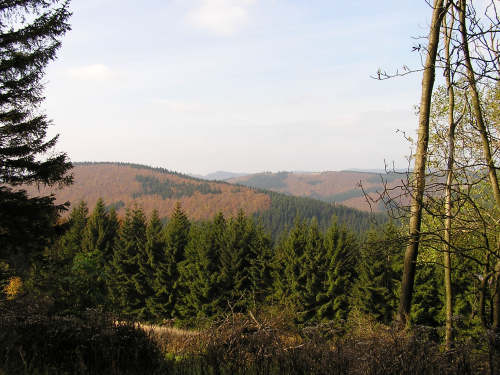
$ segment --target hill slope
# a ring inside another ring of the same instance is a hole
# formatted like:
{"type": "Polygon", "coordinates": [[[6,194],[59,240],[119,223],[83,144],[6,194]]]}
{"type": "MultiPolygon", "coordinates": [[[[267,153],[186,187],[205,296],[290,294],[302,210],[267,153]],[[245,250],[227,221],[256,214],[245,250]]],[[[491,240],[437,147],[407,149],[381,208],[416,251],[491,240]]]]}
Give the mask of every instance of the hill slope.
{"type": "Polygon", "coordinates": [[[59,190],[42,189],[38,191],[35,187],[27,187],[28,193],[33,196],[42,194],[55,193],[58,204],[68,201],[74,204],[81,200],[86,201],[91,209],[100,197],[109,206],[114,206],[120,216],[124,214],[126,207],[136,204],[142,207],[148,216],[155,209],[159,210],[160,217],[168,217],[177,201],[180,202],[184,210],[191,219],[200,220],[211,218],[219,211],[228,216],[234,216],[241,209],[257,218],[275,235],[281,232],[286,226],[290,226],[297,216],[306,219],[316,217],[321,227],[326,227],[333,216],[337,216],[340,223],[344,223],[355,231],[362,231],[368,228],[372,222],[370,215],[344,206],[329,204],[313,199],[292,197],[274,192],[221,182],[203,180],[159,168],[152,168],[140,165],[119,163],[76,163],[73,172],[75,180],[74,184],[59,190]]]}
{"type": "MultiPolygon", "coordinates": [[[[367,172],[351,171],[341,171],[335,172],[330,171],[317,173],[309,172],[294,172],[260,173],[229,179],[228,182],[263,189],[267,189],[296,196],[314,198],[330,203],[335,202],[350,207],[365,211],[369,211],[370,207],[366,201],[362,190],[359,186],[360,182],[364,190],[374,196],[377,191],[382,191],[384,187],[381,177],[388,182],[389,186],[396,186],[401,178],[401,174],[384,174],[367,172]]],[[[382,207],[374,207],[380,211],[382,207]]]]}

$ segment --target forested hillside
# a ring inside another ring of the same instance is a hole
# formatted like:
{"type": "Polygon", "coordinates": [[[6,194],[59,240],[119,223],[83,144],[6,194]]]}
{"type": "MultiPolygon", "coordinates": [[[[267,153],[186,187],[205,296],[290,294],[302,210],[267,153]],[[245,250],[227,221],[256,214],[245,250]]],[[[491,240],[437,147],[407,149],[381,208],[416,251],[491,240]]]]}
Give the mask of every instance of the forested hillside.
{"type": "Polygon", "coordinates": [[[384,207],[380,205],[371,205],[366,202],[365,193],[369,194],[373,199],[377,197],[377,192],[381,193],[386,186],[390,188],[401,185],[401,180],[406,178],[406,173],[379,173],[352,171],[327,171],[323,172],[295,172],[261,173],[227,179],[228,182],[253,187],[275,191],[301,197],[309,197],[331,203],[340,203],[345,206],[365,211],[383,211],[384,207]]]}
{"type": "Polygon", "coordinates": [[[291,226],[296,218],[309,219],[316,217],[321,228],[328,226],[333,216],[337,217],[339,222],[358,232],[369,229],[371,225],[385,221],[384,215],[373,215],[340,205],[328,204],[314,199],[294,197],[278,193],[220,182],[202,180],[160,168],[153,168],[141,165],[120,163],[77,163],[73,169],[74,183],[59,190],[55,189],[38,191],[34,186],[28,187],[29,195],[55,193],[58,204],[68,201],[74,206],[80,201],[85,201],[90,206],[94,206],[100,197],[106,202],[108,208],[114,208],[119,216],[123,217],[127,207],[140,206],[148,216],[156,209],[160,218],[167,218],[178,201],[189,218],[193,220],[205,220],[220,212],[226,216],[233,217],[242,209],[247,215],[253,215],[276,236],[287,227],[291,226]]]}

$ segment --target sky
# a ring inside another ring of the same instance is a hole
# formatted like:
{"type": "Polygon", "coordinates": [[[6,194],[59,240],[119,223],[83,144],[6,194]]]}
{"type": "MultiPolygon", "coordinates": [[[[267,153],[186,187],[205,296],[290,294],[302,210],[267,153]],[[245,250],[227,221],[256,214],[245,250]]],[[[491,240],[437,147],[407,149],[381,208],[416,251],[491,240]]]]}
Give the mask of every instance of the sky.
{"type": "Polygon", "coordinates": [[[266,171],[318,171],[352,169],[384,169],[384,162],[405,168],[410,149],[400,130],[414,135],[417,123],[414,106],[419,102],[421,73],[383,81],[371,78],[379,68],[392,72],[404,65],[420,68],[420,56],[411,49],[427,33],[431,10],[424,0],[350,0],[72,0],[72,29],[63,39],[57,60],[47,68],[45,113],[54,121],[48,135],[60,134],[57,150],[66,152],[72,161],[117,161],[138,163],[188,173],[205,174],[219,170],[250,173],[266,171]]]}

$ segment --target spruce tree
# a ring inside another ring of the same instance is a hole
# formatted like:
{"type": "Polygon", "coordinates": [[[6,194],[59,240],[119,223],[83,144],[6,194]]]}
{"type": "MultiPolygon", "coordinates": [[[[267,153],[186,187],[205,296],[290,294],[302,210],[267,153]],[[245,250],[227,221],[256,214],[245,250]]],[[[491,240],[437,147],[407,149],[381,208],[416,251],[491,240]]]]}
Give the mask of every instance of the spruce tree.
{"type": "Polygon", "coordinates": [[[67,205],[55,205],[53,196],[31,198],[23,191],[13,191],[8,185],[35,184],[50,185],[71,183],[72,177],[67,173],[71,166],[66,154],[53,152],[58,136],[46,140],[46,134],[50,121],[39,108],[44,98],[43,93],[44,84],[43,77],[48,63],[55,59],[57,51],[61,44],[60,39],[70,28],[68,21],[70,14],[67,1],[23,0],[0,1],[0,234],[0,257],[8,260],[14,267],[25,268],[29,261],[30,254],[40,252],[47,244],[58,214],[67,205]]]}
{"type": "Polygon", "coordinates": [[[296,281],[296,288],[295,292],[299,303],[297,307],[297,317],[299,322],[303,323],[310,320],[315,320],[318,314],[319,302],[318,298],[322,290],[325,277],[325,266],[327,262],[323,241],[323,237],[319,230],[317,221],[314,217],[307,229],[307,234],[305,247],[302,256],[299,258],[300,264],[299,276],[296,281]]]}
{"type": "Polygon", "coordinates": [[[218,280],[223,303],[235,311],[244,311],[249,308],[264,300],[266,284],[269,280],[270,240],[261,228],[257,227],[253,219],[247,217],[241,209],[237,216],[229,221],[225,235],[225,243],[221,250],[219,258],[219,275],[218,280]]]}
{"type": "Polygon", "coordinates": [[[151,319],[153,315],[154,307],[152,306],[154,302],[154,284],[155,282],[154,271],[163,256],[165,248],[165,243],[163,233],[163,226],[158,214],[158,210],[154,210],[151,216],[146,229],[146,242],[145,246],[146,262],[141,262],[140,267],[140,272],[143,274],[146,281],[145,287],[149,290],[145,291],[147,295],[146,300],[146,304],[148,311],[149,318],[151,319]]]}
{"type": "Polygon", "coordinates": [[[164,230],[164,235],[165,247],[164,252],[155,264],[153,290],[154,288],[154,295],[150,301],[150,309],[156,321],[160,321],[167,319],[171,319],[179,316],[177,303],[181,303],[180,296],[181,290],[180,286],[179,265],[185,258],[185,249],[189,239],[190,223],[179,203],[175,207],[173,213],[164,230]]]}
{"type": "Polygon", "coordinates": [[[377,321],[387,324],[391,323],[397,308],[398,298],[398,288],[401,275],[403,246],[398,229],[393,223],[390,222],[382,228],[378,230],[371,230],[368,234],[360,250],[360,256],[358,266],[359,277],[354,286],[352,304],[363,313],[374,317],[377,321]]]}
{"type": "Polygon", "coordinates": [[[444,305],[444,291],[442,285],[442,271],[441,267],[433,263],[420,262],[417,267],[415,279],[415,288],[411,312],[410,316],[412,324],[436,327],[440,326],[444,322],[439,318],[442,318],[441,312],[444,305]]]}
{"type": "Polygon", "coordinates": [[[272,241],[269,233],[265,231],[261,224],[257,225],[253,224],[254,231],[256,232],[250,247],[250,272],[252,304],[254,305],[263,303],[272,292],[272,260],[273,256],[272,241]]]}
{"type": "Polygon", "coordinates": [[[112,260],[109,266],[108,274],[109,280],[109,293],[115,311],[128,318],[132,318],[141,320],[147,318],[146,299],[142,288],[145,282],[140,272],[140,268],[139,264],[146,255],[145,251],[146,235],[146,219],[141,208],[127,209],[126,217],[119,230],[117,240],[114,245],[114,251],[112,260]]]}
{"type": "Polygon", "coordinates": [[[60,246],[61,256],[66,257],[72,257],[79,252],[82,251],[83,236],[87,224],[88,216],[88,209],[87,205],[84,201],[80,201],[73,209],[70,214],[68,222],[68,228],[60,240],[60,246]]]}
{"type": "Polygon", "coordinates": [[[67,222],[61,226],[66,230],[58,241],[47,248],[43,255],[32,268],[30,278],[27,283],[32,294],[38,298],[52,301],[52,310],[59,312],[74,312],[74,310],[82,310],[88,306],[87,302],[82,300],[82,293],[83,289],[80,280],[75,275],[73,271],[73,265],[74,259],[82,250],[82,240],[88,214],[88,209],[86,203],[82,201],[71,210],[71,212],[67,222]]]}
{"type": "MultiPolygon", "coordinates": [[[[316,230],[311,231],[305,221],[296,218],[295,223],[285,240],[281,243],[276,252],[275,294],[278,304],[285,306],[295,312],[299,322],[303,322],[311,317],[310,293],[307,292],[307,287],[310,270],[310,265],[305,265],[304,261],[312,255],[313,239],[316,235],[316,230]]],[[[313,285],[309,282],[309,286],[313,285]]]]}
{"type": "Polygon", "coordinates": [[[336,320],[341,320],[346,319],[349,311],[349,298],[354,280],[356,276],[356,260],[358,257],[358,246],[354,235],[344,227],[339,227],[335,219],[325,235],[324,244],[326,255],[326,277],[324,282],[323,291],[318,297],[321,302],[321,307],[318,311],[319,319],[336,320]]]}
{"type": "Polygon", "coordinates": [[[218,280],[219,274],[219,263],[218,259],[224,245],[224,232],[226,227],[226,223],[222,214],[218,214],[212,221],[192,227],[189,243],[186,248],[186,258],[181,267],[181,274],[183,289],[182,303],[179,308],[182,316],[187,322],[198,323],[200,319],[212,318],[218,315],[222,312],[223,304],[223,298],[218,280]]]}
{"type": "Polygon", "coordinates": [[[88,221],[83,237],[82,247],[85,252],[98,252],[102,258],[103,264],[104,265],[111,261],[113,253],[113,245],[117,234],[118,226],[118,221],[115,210],[107,212],[103,199],[99,199],[88,221]]]}

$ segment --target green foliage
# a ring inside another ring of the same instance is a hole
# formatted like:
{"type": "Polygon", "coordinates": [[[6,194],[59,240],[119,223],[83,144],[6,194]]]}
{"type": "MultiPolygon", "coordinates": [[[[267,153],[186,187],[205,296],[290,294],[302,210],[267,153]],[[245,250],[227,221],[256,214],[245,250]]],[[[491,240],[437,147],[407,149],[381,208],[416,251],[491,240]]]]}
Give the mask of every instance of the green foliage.
{"type": "Polygon", "coordinates": [[[255,222],[240,211],[237,216],[229,221],[225,237],[225,243],[220,256],[220,261],[219,280],[223,287],[222,293],[235,311],[240,311],[245,310],[250,307],[255,307],[256,303],[263,300],[264,285],[266,276],[269,272],[268,265],[270,241],[263,232],[261,228],[256,226],[255,222]]]}
{"type": "Polygon", "coordinates": [[[54,205],[54,196],[29,198],[25,191],[15,191],[4,186],[0,186],[0,258],[10,264],[12,272],[16,272],[21,275],[25,274],[36,257],[40,256],[45,247],[49,245],[59,229],[56,224],[60,208],[54,205]]]}
{"type": "Polygon", "coordinates": [[[86,252],[91,252],[96,251],[100,253],[103,259],[103,265],[112,260],[114,242],[118,228],[118,221],[116,216],[116,212],[112,209],[108,212],[102,199],[99,198],[85,228],[82,243],[82,250],[86,252]]]}
{"type": "Polygon", "coordinates": [[[368,234],[360,250],[360,255],[357,268],[359,275],[353,290],[353,305],[363,313],[373,317],[379,322],[386,324],[390,324],[396,311],[399,300],[399,283],[401,279],[402,263],[402,256],[404,252],[403,244],[399,230],[392,222],[388,222],[381,230],[371,230],[368,234]]]}
{"type": "Polygon", "coordinates": [[[302,218],[308,220],[312,219],[313,217],[317,219],[320,230],[326,230],[329,226],[331,222],[331,218],[335,216],[337,218],[339,225],[343,225],[352,231],[359,234],[367,230],[375,223],[381,224],[387,221],[387,215],[383,214],[371,214],[343,206],[330,204],[309,198],[288,196],[280,193],[265,191],[271,197],[271,207],[264,211],[257,212],[254,216],[271,234],[274,239],[294,225],[296,218],[302,218]]]}
{"type": "Polygon", "coordinates": [[[113,257],[109,265],[108,274],[108,288],[111,301],[114,310],[126,317],[135,318],[143,318],[147,317],[145,296],[142,292],[144,286],[147,282],[140,270],[141,263],[149,261],[145,250],[146,236],[146,226],[145,217],[142,209],[136,207],[133,209],[128,209],[123,223],[118,232],[118,237],[115,243],[113,257]]]}
{"type": "Polygon", "coordinates": [[[68,224],[69,228],[60,239],[61,256],[65,258],[70,258],[81,251],[88,215],[88,209],[87,205],[84,201],[80,201],[73,209],[70,214],[68,224]]]}
{"type": "Polygon", "coordinates": [[[325,235],[321,234],[314,219],[310,225],[298,220],[288,235],[277,247],[275,259],[275,297],[278,302],[296,311],[298,323],[302,323],[312,320],[320,321],[346,318],[349,308],[348,300],[350,288],[355,276],[354,268],[357,251],[357,245],[352,234],[334,224],[330,227],[325,235]]]}
{"type": "Polygon", "coordinates": [[[326,271],[326,279],[322,288],[322,292],[317,296],[317,300],[322,302],[317,314],[320,320],[334,320],[338,321],[345,320],[350,309],[349,300],[353,283],[356,277],[356,272],[357,260],[359,253],[357,242],[353,234],[343,227],[339,227],[335,221],[325,234],[324,242],[326,271]]]}
{"type": "Polygon", "coordinates": [[[223,290],[220,278],[219,260],[225,245],[226,221],[223,215],[220,212],[212,221],[193,226],[189,242],[186,248],[186,258],[181,267],[181,275],[183,292],[182,302],[179,307],[180,314],[186,322],[191,323],[220,315],[224,308],[223,303],[223,290]]]}
{"type": "Polygon", "coordinates": [[[67,22],[70,16],[68,1],[21,0],[17,1],[2,2],[0,9],[0,54],[2,63],[0,65],[0,183],[14,185],[36,183],[52,185],[58,183],[71,183],[71,177],[64,174],[72,167],[65,154],[49,154],[57,142],[57,136],[45,141],[46,133],[51,121],[38,109],[44,98],[43,93],[44,84],[43,78],[47,65],[56,58],[56,53],[61,45],[60,38],[71,28],[67,22]]]}
{"type": "Polygon", "coordinates": [[[197,191],[201,194],[221,194],[221,190],[216,188],[212,188],[209,183],[203,183],[197,184],[181,182],[180,184],[168,179],[161,181],[158,178],[150,176],[136,175],[136,180],[141,183],[142,191],[132,194],[134,198],[144,195],[160,195],[163,199],[170,198],[192,197],[197,191]]]}
{"type": "Polygon", "coordinates": [[[179,315],[177,305],[180,301],[182,288],[181,290],[179,271],[179,266],[185,257],[185,249],[189,240],[189,234],[191,225],[187,217],[181,208],[180,204],[177,204],[171,217],[164,230],[165,249],[163,254],[159,254],[159,258],[155,260],[154,280],[153,283],[154,295],[150,299],[149,304],[151,312],[155,320],[160,321],[173,318],[179,315]]]}
{"type": "Polygon", "coordinates": [[[145,253],[147,262],[141,262],[140,267],[140,271],[143,275],[145,282],[143,288],[145,288],[144,293],[146,296],[146,305],[149,317],[152,318],[152,311],[154,311],[154,297],[155,269],[164,256],[165,246],[165,242],[163,234],[163,225],[158,215],[158,211],[154,210],[148,223],[146,230],[146,236],[145,253]]]}
{"type": "Polygon", "coordinates": [[[43,78],[46,66],[56,57],[56,53],[60,46],[60,38],[71,28],[67,22],[70,16],[68,2],[61,0],[48,1],[40,0],[2,1],[0,8],[0,146],[0,258],[10,263],[11,268],[20,274],[26,273],[33,256],[39,256],[54,232],[54,225],[60,210],[66,209],[66,205],[56,205],[54,196],[31,198],[23,191],[15,191],[5,185],[16,186],[23,184],[62,185],[70,183],[73,177],[67,174],[72,166],[65,153],[57,153],[53,150],[57,142],[57,136],[47,140],[46,133],[51,122],[39,108],[44,98],[43,92],[44,86],[43,78]]]}
{"type": "Polygon", "coordinates": [[[434,327],[440,326],[443,321],[439,319],[444,303],[442,280],[442,267],[431,263],[418,263],[415,279],[415,290],[413,296],[413,300],[411,312],[411,323],[419,325],[424,325],[434,327]]]}

